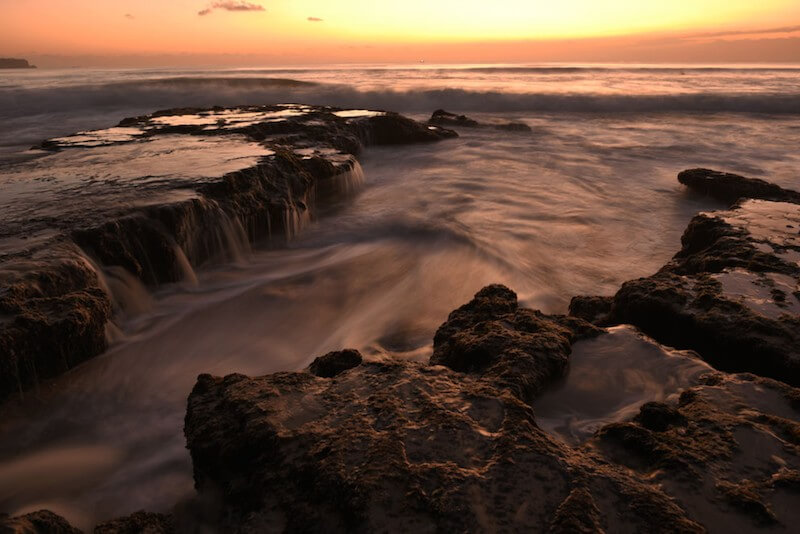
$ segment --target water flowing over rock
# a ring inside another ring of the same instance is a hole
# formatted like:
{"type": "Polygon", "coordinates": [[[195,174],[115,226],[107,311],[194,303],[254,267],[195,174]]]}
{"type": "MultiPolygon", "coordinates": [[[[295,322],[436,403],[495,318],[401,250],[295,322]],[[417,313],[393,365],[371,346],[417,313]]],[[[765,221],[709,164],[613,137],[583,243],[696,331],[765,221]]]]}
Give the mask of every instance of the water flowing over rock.
{"type": "Polygon", "coordinates": [[[429,365],[399,360],[368,361],[332,378],[320,378],[308,373],[281,373],[257,378],[201,375],[190,397],[185,429],[199,493],[220,494],[223,502],[218,528],[232,532],[263,531],[345,532],[410,531],[566,531],[580,524],[592,531],[631,531],[636,530],[698,532],[703,529],[656,487],[629,476],[626,470],[608,464],[590,451],[572,449],[538,428],[528,399],[540,388],[565,371],[570,340],[599,331],[580,320],[541,314],[517,307],[515,294],[503,286],[490,286],[453,314],[437,333],[436,352],[429,365]],[[492,362],[483,358],[489,338],[502,354],[492,362]],[[516,368],[521,378],[518,382],[499,370],[516,368]],[[477,353],[465,350],[469,340],[475,340],[477,353]],[[466,373],[439,364],[462,366],[466,373]],[[552,370],[541,372],[535,361],[552,370]]]}
{"type": "Polygon", "coordinates": [[[39,145],[40,156],[4,168],[0,192],[10,201],[0,203],[0,282],[0,399],[34,386],[42,379],[58,375],[106,349],[105,326],[122,299],[114,296],[112,278],[128,277],[150,286],[194,278],[193,268],[214,261],[239,259],[252,243],[262,241],[280,243],[290,238],[313,216],[315,202],[353,191],[364,178],[356,157],[364,145],[433,142],[457,135],[446,129],[424,125],[392,112],[286,105],[199,109],[173,109],[123,120],[117,127],[48,140],[39,145]]]}
{"type": "MultiPolygon", "coordinates": [[[[707,361],[718,369],[734,372],[746,371],[783,381],[795,386],[800,384],[800,204],[794,202],[749,199],[741,201],[728,210],[699,214],[691,221],[682,238],[682,248],[668,264],[652,276],[626,282],[612,299],[577,297],[571,303],[571,313],[603,325],[626,323],[635,325],[660,342],[671,346],[696,350],[707,361]]],[[[690,171],[681,175],[684,182],[688,176],[701,176],[708,188],[730,198],[746,193],[762,197],[791,199],[796,194],[768,184],[708,171],[690,171]],[[731,182],[737,184],[734,193],[728,193],[731,182]]]]}

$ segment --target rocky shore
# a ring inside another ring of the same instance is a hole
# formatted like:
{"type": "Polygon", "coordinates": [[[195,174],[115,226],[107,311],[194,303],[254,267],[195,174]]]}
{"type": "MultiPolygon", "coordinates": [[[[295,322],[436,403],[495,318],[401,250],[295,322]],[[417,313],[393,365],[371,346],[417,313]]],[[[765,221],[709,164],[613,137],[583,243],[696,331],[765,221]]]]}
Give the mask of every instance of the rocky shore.
{"type": "MultiPolygon", "coordinates": [[[[568,315],[550,315],[521,307],[513,290],[500,285],[487,286],[449,316],[436,333],[428,363],[389,358],[371,361],[352,349],[321,355],[306,370],[257,377],[200,375],[189,397],[184,429],[198,496],[165,514],[141,512],[99,525],[94,532],[454,532],[791,532],[800,521],[796,500],[800,492],[800,338],[800,205],[794,193],[763,182],[697,168],[680,174],[680,181],[700,193],[735,201],[729,210],[700,214],[690,222],[677,255],[654,275],[625,283],[613,297],[575,296],[568,315]],[[537,402],[568,380],[574,347],[612,336],[613,325],[632,324],[651,337],[641,343],[691,350],[680,357],[702,363],[674,397],[642,404],[633,417],[610,421],[578,444],[569,444],[539,424],[537,402]]],[[[282,134],[264,133],[274,127],[263,116],[248,139],[270,144],[263,174],[238,171],[200,187],[201,199],[224,207],[231,198],[253,210],[236,212],[239,221],[265,220],[257,206],[277,197],[285,211],[309,209],[316,184],[353,168],[351,156],[362,144],[437,140],[453,133],[420,125],[392,114],[333,116],[329,109],[310,108],[327,127],[319,137],[296,125],[282,134]],[[320,152],[306,160],[300,151],[319,142],[347,157],[332,160],[320,152]]],[[[146,235],[146,223],[116,223],[57,241],[72,250],[102,250],[61,263],[56,273],[19,286],[6,302],[42,306],[40,338],[55,335],[47,320],[62,312],[59,334],[87,354],[103,345],[83,347],[80,333],[107,319],[114,310],[91,262],[121,265],[149,284],[173,281],[182,273],[171,244],[178,243],[192,265],[209,258],[180,230],[188,228],[189,215],[158,219],[170,238],[138,257],[139,245],[119,236],[146,235]],[[30,299],[24,290],[35,287],[41,297],[30,299]],[[167,259],[154,268],[149,255],[167,259]]],[[[225,110],[190,111],[128,119],[121,126],[147,132],[163,115],[170,124],[156,126],[153,135],[228,135],[208,131],[226,123],[185,124],[225,110]]],[[[0,528],[10,532],[76,532],[67,522],[46,510],[18,517],[0,517],[0,528]]],[[[45,147],[62,150],[70,142],[57,141],[45,147]]],[[[25,315],[21,310],[12,323],[22,328],[25,315]]],[[[278,108],[260,108],[259,113],[281,112],[278,108]]]]}
{"type": "Polygon", "coordinates": [[[118,283],[140,283],[151,286],[191,278],[194,267],[222,258],[233,259],[253,242],[283,240],[292,235],[311,217],[316,199],[349,192],[363,178],[356,157],[364,146],[436,141],[457,135],[448,129],[421,124],[394,113],[291,105],[253,107],[169,110],[123,120],[113,128],[48,140],[36,148],[47,154],[10,168],[0,188],[10,199],[0,220],[0,400],[18,394],[106,350],[106,325],[121,305],[111,286],[118,283]],[[86,202],[74,201],[84,195],[86,202]]]}

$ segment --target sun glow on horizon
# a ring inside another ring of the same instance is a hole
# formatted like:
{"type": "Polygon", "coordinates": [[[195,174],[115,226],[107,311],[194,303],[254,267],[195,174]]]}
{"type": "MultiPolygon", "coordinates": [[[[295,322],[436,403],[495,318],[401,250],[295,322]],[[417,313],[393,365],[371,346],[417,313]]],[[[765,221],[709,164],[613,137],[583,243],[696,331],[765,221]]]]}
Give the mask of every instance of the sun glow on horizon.
{"type": "MultiPolygon", "coordinates": [[[[55,55],[84,54],[269,54],[278,59],[283,54],[298,58],[378,59],[382,56],[369,48],[383,48],[388,62],[407,45],[443,45],[456,56],[459,43],[508,43],[516,41],[556,41],[695,32],[758,32],[795,26],[800,30],[800,1],[787,0],[677,0],[656,3],[637,0],[496,0],[492,2],[465,0],[407,0],[395,3],[354,0],[291,0],[235,1],[175,0],[168,2],[117,0],[104,1],[0,0],[0,55],[23,54],[55,55]]],[[[458,59],[469,59],[479,48],[462,48],[458,59]]]]}

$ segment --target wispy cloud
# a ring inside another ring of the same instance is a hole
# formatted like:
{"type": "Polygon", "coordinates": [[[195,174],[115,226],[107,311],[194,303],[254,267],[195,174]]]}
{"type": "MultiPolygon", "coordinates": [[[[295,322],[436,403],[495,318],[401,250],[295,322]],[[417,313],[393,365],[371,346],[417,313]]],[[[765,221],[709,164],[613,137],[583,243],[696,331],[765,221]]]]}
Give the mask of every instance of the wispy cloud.
{"type": "Polygon", "coordinates": [[[737,30],[713,32],[693,34],[689,37],[698,38],[713,38],[724,37],[747,36],[752,36],[778,34],[800,32],[800,25],[789,26],[774,28],[751,30],[737,30]]]}
{"type": "Polygon", "coordinates": [[[259,4],[243,1],[224,1],[220,2],[214,2],[204,9],[200,10],[198,13],[199,16],[205,16],[210,14],[215,10],[222,10],[234,12],[261,12],[265,11],[265,8],[259,4]]]}
{"type": "Polygon", "coordinates": [[[309,22],[321,22],[325,21],[321,18],[315,17],[308,17],[307,20],[309,22]]]}

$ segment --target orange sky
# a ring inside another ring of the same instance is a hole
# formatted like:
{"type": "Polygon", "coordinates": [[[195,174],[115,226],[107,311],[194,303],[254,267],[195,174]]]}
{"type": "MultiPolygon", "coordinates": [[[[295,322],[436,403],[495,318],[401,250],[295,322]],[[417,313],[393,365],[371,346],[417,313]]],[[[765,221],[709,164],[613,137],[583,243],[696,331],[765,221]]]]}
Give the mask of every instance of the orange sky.
{"type": "Polygon", "coordinates": [[[675,0],[660,2],[637,0],[407,0],[392,2],[351,0],[173,1],[121,0],[0,0],[0,56],[23,56],[44,66],[89,65],[117,66],[218,64],[223,65],[372,62],[523,62],[527,61],[746,62],[800,61],[800,0],[675,0]]]}

